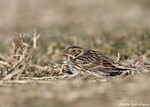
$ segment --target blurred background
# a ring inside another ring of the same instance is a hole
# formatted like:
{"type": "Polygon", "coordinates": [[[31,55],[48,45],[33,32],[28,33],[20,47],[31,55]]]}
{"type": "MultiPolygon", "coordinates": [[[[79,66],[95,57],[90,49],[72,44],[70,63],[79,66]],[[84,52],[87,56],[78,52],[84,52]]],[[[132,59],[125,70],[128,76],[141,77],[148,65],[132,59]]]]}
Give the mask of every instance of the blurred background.
{"type": "Polygon", "coordinates": [[[77,33],[77,32],[81,32],[90,35],[99,35],[101,32],[101,30],[106,30],[112,31],[117,29],[124,30],[128,30],[132,28],[137,28],[150,27],[149,22],[150,24],[149,13],[149,6],[150,2],[146,0],[128,0],[124,1],[120,0],[110,1],[109,2],[105,0],[75,0],[77,1],[71,0],[42,0],[44,1],[36,0],[30,0],[26,1],[22,0],[14,0],[12,1],[8,0],[4,0],[6,1],[1,1],[0,8],[0,31],[5,33],[6,32],[10,31],[19,32],[23,32],[32,30],[34,28],[41,29],[39,30],[45,31],[57,29],[58,31],[61,30],[72,30],[77,33]]]}
{"type": "MultiPolygon", "coordinates": [[[[147,54],[145,55],[149,56],[150,42],[150,34],[149,30],[150,26],[150,1],[146,0],[117,0],[113,1],[99,0],[42,0],[27,0],[29,1],[21,0],[12,0],[14,1],[7,0],[3,1],[1,0],[0,7],[0,44],[1,46],[0,51],[7,53],[9,49],[7,45],[10,45],[11,40],[19,33],[26,33],[33,34],[33,30],[36,28],[38,33],[43,34],[39,41],[39,53],[43,54],[44,53],[48,55],[55,54],[56,56],[60,56],[58,54],[67,47],[71,45],[77,45],[81,46],[85,48],[90,48],[98,50],[109,55],[116,56],[118,52],[125,58],[133,54],[140,55],[147,54]]],[[[61,61],[61,58],[55,57],[50,61],[61,61]]]]}

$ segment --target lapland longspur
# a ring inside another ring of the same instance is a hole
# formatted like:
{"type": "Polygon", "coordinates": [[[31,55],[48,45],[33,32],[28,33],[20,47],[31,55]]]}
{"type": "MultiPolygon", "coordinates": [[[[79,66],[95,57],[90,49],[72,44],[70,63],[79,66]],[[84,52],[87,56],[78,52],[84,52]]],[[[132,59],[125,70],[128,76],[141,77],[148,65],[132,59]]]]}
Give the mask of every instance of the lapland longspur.
{"type": "Polygon", "coordinates": [[[64,55],[66,56],[67,64],[68,68],[69,66],[70,71],[73,75],[71,76],[73,77],[77,75],[82,71],[87,72],[98,77],[108,76],[113,75],[118,75],[122,73],[122,72],[127,70],[131,70],[132,68],[124,66],[117,61],[113,59],[106,56],[100,52],[92,50],[87,50],[82,48],[78,46],[72,46],[68,48],[64,51],[64,55]]]}

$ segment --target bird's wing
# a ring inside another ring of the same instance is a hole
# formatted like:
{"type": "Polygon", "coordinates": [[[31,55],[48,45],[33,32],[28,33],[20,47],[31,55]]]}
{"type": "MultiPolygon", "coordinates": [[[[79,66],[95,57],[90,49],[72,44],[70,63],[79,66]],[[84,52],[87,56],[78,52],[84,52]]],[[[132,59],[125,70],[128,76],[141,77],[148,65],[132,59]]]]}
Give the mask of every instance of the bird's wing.
{"type": "Polygon", "coordinates": [[[114,65],[118,63],[116,62],[114,62],[116,61],[112,59],[97,51],[89,50],[89,55],[88,53],[89,58],[93,58],[94,59],[91,63],[97,64],[103,66],[107,68],[108,67],[113,68],[116,66],[114,65]]]}
{"type": "Polygon", "coordinates": [[[105,68],[110,69],[108,68],[113,68],[113,65],[108,61],[101,58],[96,57],[91,55],[90,56],[88,55],[82,55],[84,56],[80,56],[75,59],[74,60],[74,64],[82,65],[83,68],[90,69],[94,69],[105,68]]]}
{"type": "Polygon", "coordinates": [[[121,70],[125,69],[124,70],[128,68],[121,65],[121,64],[114,60],[108,57],[97,51],[90,51],[92,50],[89,51],[83,55],[78,57],[74,59],[74,62],[79,65],[82,65],[83,68],[86,69],[94,71],[99,70],[103,71],[108,70],[121,70]]]}

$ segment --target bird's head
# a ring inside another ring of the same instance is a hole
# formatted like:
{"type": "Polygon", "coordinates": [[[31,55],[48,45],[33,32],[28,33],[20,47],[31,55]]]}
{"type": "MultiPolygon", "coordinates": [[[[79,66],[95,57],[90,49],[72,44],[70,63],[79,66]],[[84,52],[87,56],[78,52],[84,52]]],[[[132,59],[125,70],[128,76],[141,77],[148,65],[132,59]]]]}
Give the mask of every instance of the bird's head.
{"type": "Polygon", "coordinates": [[[68,56],[74,59],[75,58],[84,54],[85,51],[86,50],[78,46],[70,46],[72,47],[68,47],[64,52],[64,55],[67,56],[68,56]]]}

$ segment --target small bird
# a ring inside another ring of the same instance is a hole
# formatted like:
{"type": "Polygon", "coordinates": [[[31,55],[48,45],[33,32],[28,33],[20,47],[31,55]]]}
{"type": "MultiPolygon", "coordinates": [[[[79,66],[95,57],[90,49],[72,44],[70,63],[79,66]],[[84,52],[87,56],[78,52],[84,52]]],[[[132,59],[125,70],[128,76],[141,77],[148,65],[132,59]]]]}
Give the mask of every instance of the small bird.
{"type": "Polygon", "coordinates": [[[67,65],[69,68],[71,73],[73,74],[72,77],[76,76],[82,71],[87,72],[97,77],[112,76],[120,75],[123,71],[130,70],[132,70],[132,68],[124,66],[117,61],[113,59],[106,56],[100,52],[93,50],[87,50],[82,48],[78,46],[70,46],[72,47],[68,47],[64,52],[65,57],[66,55],[67,65]]]}

